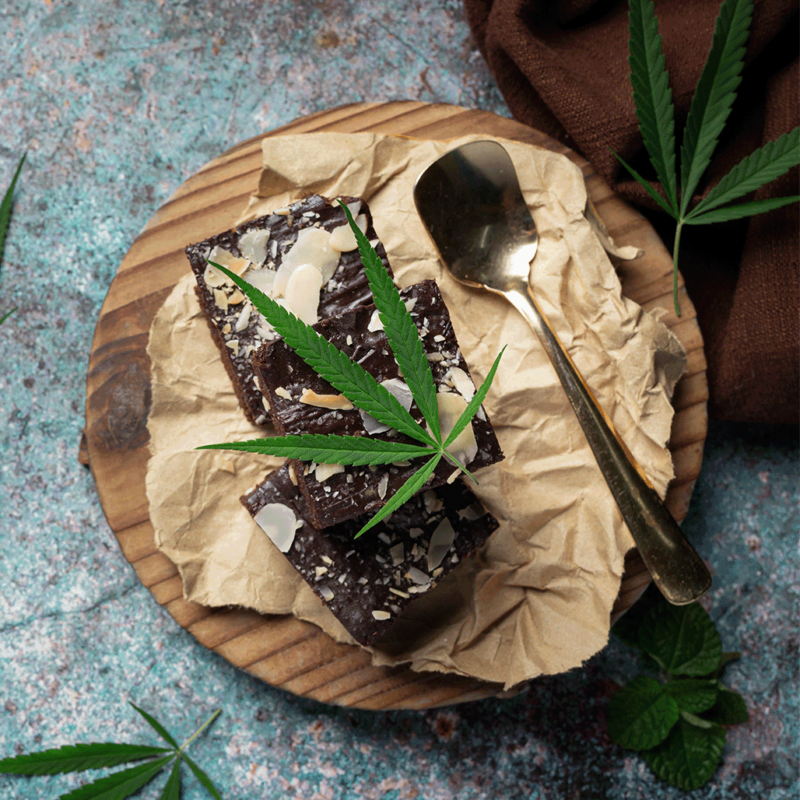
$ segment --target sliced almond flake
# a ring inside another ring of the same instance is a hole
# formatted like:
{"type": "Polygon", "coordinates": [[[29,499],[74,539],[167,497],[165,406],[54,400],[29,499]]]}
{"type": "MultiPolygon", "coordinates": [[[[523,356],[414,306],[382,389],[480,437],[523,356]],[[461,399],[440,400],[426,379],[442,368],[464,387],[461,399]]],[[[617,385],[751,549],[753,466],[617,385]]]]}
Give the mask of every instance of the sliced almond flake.
{"type": "Polygon", "coordinates": [[[230,322],[226,322],[224,326],[222,327],[221,331],[223,334],[227,334],[231,333],[231,326],[230,322]]]}
{"type": "Polygon", "coordinates": [[[291,209],[288,207],[285,207],[277,209],[272,214],[282,216],[287,216],[291,213],[291,209]]]}
{"type": "Polygon", "coordinates": [[[293,227],[294,221],[294,215],[290,214],[289,214],[286,219],[287,224],[289,228],[293,227]]]}
{"type": "Polygon", "coordinates": [[[346,476],[346,483],[351,484],[352,484],[354,480],[353,475],[348,473],[346,476]]]}
{"type": "Polygon", "coordinates": [[[383,621],[391,619],[391,614],[389,612],[381,610],[373,610],[372,613],[373,618],[379,621],[383,621]]]}
{"type": "Polygon", "coordinates": [[[378,310],[377,309],[372,312],[370,321],[367,327],[369,332],[376,332],[384,330],[384,327],[378,310]]]}
{"type": "MultiPolygon", "coordinates": [[[[208,257],[209,261],[216,263],[226,268],[238,276],[240,276],[247,270],[251,263],[249,259],[240,257],[221,247],[215,246],[211,251],[208,257]]],[[[229,285],[233,285],[231,281],[218,270],[212,266],[212,268],[223,280],[223,282],[229,285]]]]}
{"type": "Polygon", "coordinates": [[[394,566],[399,566],[402,562],[404,558],[404,546],[402,542],[401,542],[391,547],[389,553],[392,560],[394,566]]]}
{"type": "Polygon", "coordinates": [[[444,358],[442,354],[438,352],[426,353],[427,359],[432,362],[440,362],[444,360],[444,358]]]}
{"type": "Polygon", "coordinates": [[[390,587],[389,591],[399,597],[406,599],[410,597],[409,593],[403,591],[395,588],[394,587],[390,587]]]}
{"type": "Polygon", "coordinates": [[[365,577],[361,577],[358,579],[358,583],[362,585],[366,585],[368,581],[369,580],[365,577]]]}
{"type": "MultiPolygon", "coordinates": [[[[413,310],[416,304],[417,300],[416,298],[410,298],[405,300],[405,305],[407,310],[410,314],[413,310]]],[[[427,322],[426,325],[427,328],[427,322]]]]}
{"type": "Polygon", "coordinates": [[[427,584],[430,580],[430,576],[416,567],[411,566],[405,576],[415,584],[420,585],[427,584]]]}
{"type": "Polygon", "coordinates": [[[380,532],[378,535],[379,540],[380,540],[386,544],[389,545],[391,544],[391,539],[388,534],[384,532],[380,532]]]}
{"type": "Polygon", "coordinates": [[[277,387],[274,392],[278,397],[289,400],[293,399],[291,394],[286,388],[282,387],[277,387]]]}
{"type": "MultiPolygon", "coordinates": [[[[381,382],[384,387],[398,400],[405,410],[409,410],[413,402],[413,396],[409,387],[404,381],[398,378],[392,378],[381,382]]],[[[377,433],[385,432],[390,430],[390,426],[384,425],[363,410],[359,409],[366,432],[371,435],[377,433]]]]}
{"type": "MultiPolygon", "coordinates": [[[[357,241],[349,223],[333,229],[331,232],[330,243],[333,248],[341,252],[349,252],[357,248],[357,241]]],[[[355,219],[355,223],[362,233],[366,232],[367,224],[367,217],[363,214],[359,214],[355,219]]]]}
{"type": "Polygon", "coordinates": [[[462,369],[458,367],[452,367],[449,371],[447,376],[452,382],[456,389],[464,398],[469,403],[472,399],[476,390],[474,385],[469,375],[462,369]]]}
{"type": "Polygon", "coordinates": [[[356,553],[355,549],[353,549],[351,550],[346,552],[345,554],[345,558],[349,558],[356,553]]]}
{"type": "Polygon", "coordinates": [[[461,472],[457,467],[450,475],[446,480],[446,483],[449,485],[454,483],[461,473],[461,472]]]}
{"type": "Polygon", "coordinates": [[[252,263],[261,264],[266,260],[267,254],[267,245],[270,235],[269,229],[265,228],[247,230],[240,237],[237,244],[239,250],[245,258],[249,259],[252,263]]]}
{"type": "Polygon", "coordinates": [[[322,586],[319,591],[320,595],[324,601],[329,602],[334,599],[334,593],[328,586],[322,586]]]}
{"type": "Polygon", "coordinates": [[[238,356],[239,346],[239,339],[233,339],[226,342],[226,346],[231,349],[234,356],[238,356]]]}
{"type": "MultiPolygon", "coordinates": [[[[316,466],[315,476],[317,480],[322,483],[324,482],[334,475],[342,473],[345,471],[344,465],[338,464],[320,464],[316,466]]],[[[326,490],[330,490],[330,487],[325,487],[326,490]]]]}
{"type": "Polygon", "coordinates": [[[432,574],[434,578],[438,578],[442,575],[444,571],[444,567],[439,567],[434,570],[432,574]]]}
{"type": "Polygon", "coordinates": [[[266,398],[262,394],[261,401],[262,405],[266,411],[270,412],[271,411],[270,407],[266,398]]]}
{"type": "Polygon", "coordinates": [[[409,530],[409,534],[412,539],[415,539],[424,534],[424,529],[416,527],[409,530]]]}
{"type": "Polygon", "coordinates": [[[435,491],[432,489],[427,489],[422,496],[426,511],[429,515],[438,509],[435,508],[438,498],[435,491]]]}
{"type": "Polygon", "coordinates": [[[290,465],[289,470],[289,474],[291,482],[294,486],[298,486],[298,480],[297,476],[296,471],[293,465],[290,465]]]}
{"type": "Polygon", "coordinates": [[[411,465],[410,461],[405,460],[403,461],[393,462],[392,466],[403,468],[403,467],[407,467],[411,465]]]}
{"type": "Polygon", "coordinates": [[[252,306],[251,304],[247,303],[239,314],[236,322],[235,331],[239,333],[245,330],[249,323],[252,306]]]}
{"type": "Polygon", "coordinates": [[[228,299],[226,294],[220,289],[214,289],[213,291],[214,301],[217,307],[226,312],[228,308],[228,299]]]}
{"type": "Polygon", "coordinates": [[[328,572],[328,567],[322,566],[316,566],[315,569],[315,575],[317,578],[321,577],[328,572]]]}
{"type": "Polygon", "coordinates": [[[428,547],[427,560],[427,564],[428,570],[435,570],[442,562],[445,556],[452,546],[455,539],[455,530],[447,517],[444,517],[432,534],[428,547]]]}
{"type": "Polygon", "coordinates": [[[324,563],[328,565],[332,565],[333,563],[332,559],[325,555],[321,555],[321,559],[324,563]]]}
{"type": "Polygon", "coordinates": [[[245,296],[237,287],[228,297],[228,305],[235,305],[241,303],[245,300],[245,296]]]}
{"type": "Polygon", "coordinates": [[[314,391],[309,389],[303,389],[299,401],[302,403],[316,407],[334,410],[350,410],[354,408],[353,404],[342,394],[318,394],[314,391]]]}
{"type": "Polygon", "coordinates": [[[445,340],[444,336],[440,334],[438,334],[433,337],[434,342],[441,342],[445,340]]]}
{"type": "Polygon", "coordinates": [[[353,342],[353,340],[352,336],[348,334],[346,338],[346,342],[348,346],[351,346],[353,342]]]}
{"type": "MultiPolygon", "coordinates": [[[[467,406],[467,402],[460,394],[452,393],[437,393],[437,402],[439,413],[442,439],[446,439],[467,406]]],[[[472,423],[470,422],[447,449],[450,454],[463,465],[467,465],[475,458],[478,448],[472,423]]]]}
{"type": "Polygon", "coordinates": [[[319,319],[318,311],[320,299],[320,291],[324,281],[320,271],[315,264],[301,264],[293,271],[288,279],[285,289],[285,297],[289,310],[305,323],[311,325],[315,324],[319,319]]]}
{"type": "Polygon", "coordinates": [[[338,581],[341,585],[342,584],[346,581],[347,577],[347,573],[343,573],[339,576],[338,581]]]}
{"type": "Polygon", "coordinates": [[[469,521],[473,521],[481,518],[485,513],[483,509],[475,503],[474,503],[462,509],[457,512],[459,517],[469,521]]]}
{"type": "Polygon", "coordinates": [[[286,553],[290,550],[295,536],[297,519],[291,509],[282,504],[267,504],[258,511],[254,517],[255,521],[268,537],[278,548],[280,552],[286,553]]]}
{"type": "Polygon", "coordinates": [[[378,485],[377,489],[378,495],[380,499],[384,499],[386,495],[388,487],[388,474],[384,473],[380,479],[378,485]]]}
{"type": "Polygon", "coordinates": [[[273,290],[276,296],[285,296],[289,279],[296,269],[303,265],[311,264],[318,269],[322,277],[322,285],[325,285],[335,272],[339,261],[339,253],[329,245],[330,235],[325,229],[309,227],[300,231],[295,242],[284,255],[280,266],[277,271],[273,290]]]}

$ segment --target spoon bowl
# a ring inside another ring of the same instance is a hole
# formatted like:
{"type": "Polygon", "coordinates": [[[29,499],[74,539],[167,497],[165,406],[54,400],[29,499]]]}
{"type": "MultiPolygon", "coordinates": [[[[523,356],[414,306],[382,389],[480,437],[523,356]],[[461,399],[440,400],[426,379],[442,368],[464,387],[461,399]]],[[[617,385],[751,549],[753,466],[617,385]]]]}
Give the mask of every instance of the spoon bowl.
{"type": "Polygon", "coordinates": [[[639,464],[627,448],[540,309],[530,285],[530,266],[539,245],[536,227],[522,194],[514,167],[508,153],[495,141],[478,141],[464,145],[443,155],[420,175],[413,190],[416,207],[446,269],[461,283],[502,295],[515,306],[537,334],[554,367],[603,474],[654,582],[669,602],[679,606],[695,601],[711,587],[711,576],[705,564],[683,534],[639,464]]]}

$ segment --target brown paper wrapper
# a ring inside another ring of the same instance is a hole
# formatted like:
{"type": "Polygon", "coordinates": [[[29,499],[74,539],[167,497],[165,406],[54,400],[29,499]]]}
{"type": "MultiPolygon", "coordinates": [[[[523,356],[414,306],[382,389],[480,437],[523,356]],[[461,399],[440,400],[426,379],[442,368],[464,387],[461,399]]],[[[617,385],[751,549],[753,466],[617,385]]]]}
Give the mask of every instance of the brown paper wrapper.
{"type": "MultiPolygon", "coordinates": [[[[371,653],[376,665],[410,664],[413,669],[456,673],[512,686],[534,677],[575,668],[607,644],[611,608],[619,590],[625,552],[634,546],[553,369],[533,332],[510,305],[490,294],[460,286],[443,271],[413,206],[412,188],[418,174],[439,155],[476,136],[445,143],[370,134],[319,133],[264,139],[261,180],[240,222],[261,215],[310,193],[362,196],[370,203],[377,233],[385,245],[400,287],[431,277],[439,283],[476,385],[484,378],[501,347],[508,346],[485,405],[506,455],[505,461],[480,472],[476,494],[502,524],[481,551],[413,605],[371,653]]],[[[353,641],[248,515],[237,499],[281,462],[245,453],[193,450],[200,444],[242,440],[265,434],[245,420],[195,299],[191,274],[175,287],[153,322],[148,349],[152,364],[153,401],[148,426],[151,437],[146,489],[158,547],[179,567],[187,599],[210,606],[239,605],[270,614],[293,614],[318,625],[339,642],[353,641]]],[[[599,239],[584,215],[587,197],[581,171],[562,155],[501,139],[511,156],[541,239],[531,270],[531,285],[544,312],[621,435],[662,496],[673,474],[667,443],[672,417],[671,394],[686,361],[680,344],[661,322],[621,295],[620,283],[599,239]]]]}

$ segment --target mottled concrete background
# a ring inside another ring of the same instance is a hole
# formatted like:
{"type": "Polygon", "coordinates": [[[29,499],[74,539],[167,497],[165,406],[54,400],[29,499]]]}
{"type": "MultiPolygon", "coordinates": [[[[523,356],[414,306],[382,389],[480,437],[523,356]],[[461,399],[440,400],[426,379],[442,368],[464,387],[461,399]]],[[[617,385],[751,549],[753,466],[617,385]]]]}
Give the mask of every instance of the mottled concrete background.
{"type": "MultiPolygon", "coordinates": [[[[20,307],[0,329],[0,506],[0,755],[80,741],[153,739],[125,702],[130,699],[163,719],[181,739],[219,705],[225,712],[193,750],[227,798],[654,798],[683,796],[655,779],[639,758],[612,745],[606,733],[603,710],[612,691],[631,674],[631,652],[614,643],[580,671],[536,683],[528,693],[511,701],[486,701],[442,711],[379,714],[345,711],[297,699],[239,672],[194,642],[140,585],[105,522],[90,474],[76,460],[83,416],[86,361],[100,305],[125,251],[152,214],[192,172],[229,146],[302,115],[352,101],[408,98],[460,104],[508,114],[470,37],[459,0],[411,4],[335,0],[263,1],[5,0],[0,11],[0,185],[7,185],[19,156],[28,149],[0,279],[0,311],[20,307]]],[[[724,766],[698,798],[798,798],[798,452],[795,432],[713,424],[703,470],[686,528],[717,574],[708,606],[721,629],[725,649],[741,649],[743,659],[728,671],[728,681],[746,696],[752,722],[730,732],[724,766]]],[[[79,781],[67,778],[0,778],[0,799],[54,798],[79,781]]],[[[191,778],[183,794],[191,800],[206,796],[191,778]]],[[[157,797],[156,784],[141,795],[157,797]]]]}

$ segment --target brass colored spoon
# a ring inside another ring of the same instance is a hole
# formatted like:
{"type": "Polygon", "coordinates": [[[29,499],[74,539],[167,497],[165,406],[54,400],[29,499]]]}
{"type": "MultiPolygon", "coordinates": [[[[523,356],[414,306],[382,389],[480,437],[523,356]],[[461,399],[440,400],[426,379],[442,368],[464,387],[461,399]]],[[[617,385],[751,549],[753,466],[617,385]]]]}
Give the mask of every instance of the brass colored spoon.
{"type": "Polygon", "coordinates": [[[688,604],[703,595],[711,585],[710,573],[621,439],[540,310],[529,287],[530,264],[539,246],[536,226],[525,203],[511,159],[501,145],[487,140],[464,145],[442,156],[419,176],[413,193],[418,212],[439,253],[442,262],[455,279],[471,287],[482,288],[501,295],[513,304],[535,331],[550,358],[639,551],[657,586],[672,605],[688,604]]]}

